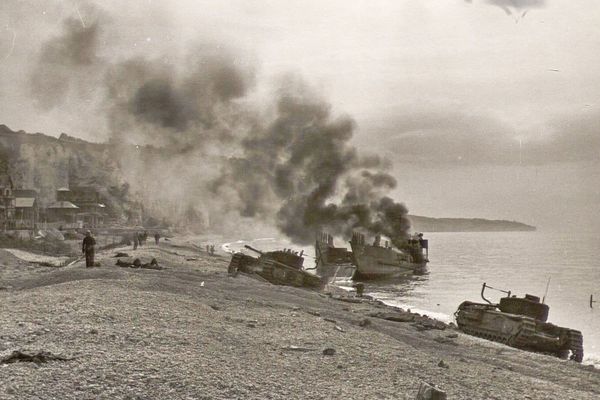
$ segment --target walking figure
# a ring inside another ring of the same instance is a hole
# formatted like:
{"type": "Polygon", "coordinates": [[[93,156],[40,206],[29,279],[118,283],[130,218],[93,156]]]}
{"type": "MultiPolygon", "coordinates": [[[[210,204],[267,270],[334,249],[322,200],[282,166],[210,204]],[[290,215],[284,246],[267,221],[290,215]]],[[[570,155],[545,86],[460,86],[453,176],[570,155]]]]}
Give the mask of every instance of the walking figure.
{"type": "Polygon", "coordinates": [[[133,249],[136,250],[138,246],[139,242],[139,236],[137,232],[134,232],[133,237],[133,249]]]}
{"type": "Polygon", "coordinates": [[[96,242],[91,233],[92,232],[88,230],[84,239],[82,243],[82,252],[85,256],[86,262],[86,268],[94,267],[95,246],[96,242]]]}
{"type": "Polygon", "coordinates": [[[159,245],[160,235],[157,231],[154,236],[155,240],[155,244],[158,245],[159,245]]]}
{"type": "Polygon", "coordinates": [[[210,254],[211,256],[214,255],[215,249],[214,245],[211,245],[210,248],[210,254]]]}

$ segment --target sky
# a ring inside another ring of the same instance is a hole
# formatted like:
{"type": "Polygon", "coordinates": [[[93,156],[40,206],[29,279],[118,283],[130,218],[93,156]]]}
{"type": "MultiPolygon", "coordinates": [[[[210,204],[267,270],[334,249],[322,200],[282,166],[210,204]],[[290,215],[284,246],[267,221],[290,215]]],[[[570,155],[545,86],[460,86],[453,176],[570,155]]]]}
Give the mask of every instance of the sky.
{"type": "Polygon", "coordinates": [[[399,180],[393,196],[407,205],[412,214],[442,217],[472,217],[517,220],[546,229],[596,229],[600,223],[600,4],[595,0],[506,0],[286,1],[132,1],[4,0],[0,6],[0,122],[12,129],[58,136],[61,132],[99,142],[110,137],[110,126],[98,110],[103,106],[98,95],[103,72],[93,68],[97,60],[117,60],[138,55],[171,60],[189,52],[194,46],[219,43],[231,50],[236,63],[254,73],[254,81],[248,101],[258,105],[267,102],[275,89],[273,83],[290,73],[299,76],[330,103],[333,114],[350,116],[357,123],[352,141],[361,152],[378,154],[392,161],[391,173],[399,180]],[[49,57],[42,45],[62,32],[67,17],[87,26],[100,20],[99,53],[87,55],[76,86],[69,86],[57,95],[72,99],[56,105],[53,96],[33,96],[31,82],[37,66],[49,57]]]}

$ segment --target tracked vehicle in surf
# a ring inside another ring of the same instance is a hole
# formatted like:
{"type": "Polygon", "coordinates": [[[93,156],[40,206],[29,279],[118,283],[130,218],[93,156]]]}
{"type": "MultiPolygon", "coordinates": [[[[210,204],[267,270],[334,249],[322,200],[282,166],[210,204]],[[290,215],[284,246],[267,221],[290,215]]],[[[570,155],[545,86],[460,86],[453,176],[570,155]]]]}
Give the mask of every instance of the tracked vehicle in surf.
{"type": "Polygon", "coordinates": [[[461,304],[455,314],[457,325],[465,333],[525,350],[553,355],[562,359],[569,359],[581,363],[583,358],[583,337],[580,331],[558,326],[548,322],[549,306],[540,301],[539,297],[527,294],[522,298],[511,296],[511,292],[492,288],[484,283],[482,287],[481,296],[486,303],[478,303],[466,301],[461,304]],[[501,291],[508,295],[501,298],[499,303],[495,304],[490,301],[483,295],[487,288],[501,291]]]}

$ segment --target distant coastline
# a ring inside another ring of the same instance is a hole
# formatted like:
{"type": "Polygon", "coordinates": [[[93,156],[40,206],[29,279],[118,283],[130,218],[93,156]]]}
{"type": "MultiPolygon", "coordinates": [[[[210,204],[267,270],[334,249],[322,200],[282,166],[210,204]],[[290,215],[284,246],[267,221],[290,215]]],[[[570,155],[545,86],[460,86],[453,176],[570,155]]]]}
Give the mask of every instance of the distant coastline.
{"type": "Polygon", "coordinates": [[[477,218],[436,218],[410,215],[409,218],[412,223],[412,230],[422,232],[498,232],[521,231],[535,231],[537,227],[515,221],[499,220],[492,220],[477,218]]]}

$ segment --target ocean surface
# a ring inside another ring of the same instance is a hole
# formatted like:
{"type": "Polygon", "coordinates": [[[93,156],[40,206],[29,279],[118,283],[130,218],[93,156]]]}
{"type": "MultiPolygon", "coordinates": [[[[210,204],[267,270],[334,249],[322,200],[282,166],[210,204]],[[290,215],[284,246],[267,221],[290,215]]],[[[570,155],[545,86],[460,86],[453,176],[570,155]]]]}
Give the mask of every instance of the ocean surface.
{"type": "MultiPolygon", "coordinates": [[[[448,233],[424,233],[429,242],[429,266],[427,275],[392,281],[366,282],[364,291],[390,304],[406,308],[449,322],[454,321],[453,314],[463,300],[483,301],[480,296],[481,288],[484,282],[493,287],[510,291],[520,297],[528,293],[542,298],[546,294],[545,301],[550,307],[548,322],[582,331],[584,338],[584,363],[600,366],[600,267],[598,239],[597,235],[585,233],[576,234],[537,231],[530,232],[448,233]],[[599,301],[590,309],[590,298],[592,294],[599,301]]],[[[224,250],[237,251],[243,249],[245,244],[264,250],[288,248],[305,251],[305,267],[314,266],[314,248],[295,246],[279,238],[260,238],[234,242],[224,245],[224,250]]],[[[494,303],[505,294],[487,289],[486,296],[494,303]]],[[[340,279],[338,285],[352,285],[348,280],[340,279]]],[[[336,240],[336,246],[343,246],[342,240],[336,240]]]]}

